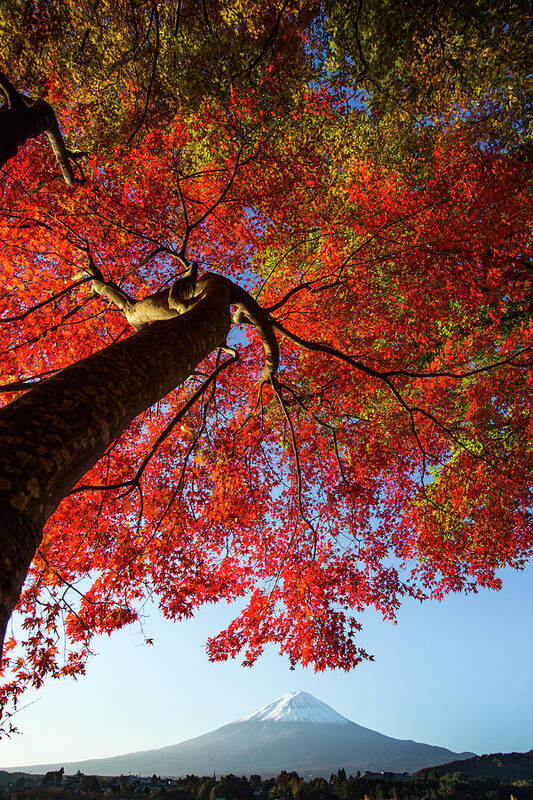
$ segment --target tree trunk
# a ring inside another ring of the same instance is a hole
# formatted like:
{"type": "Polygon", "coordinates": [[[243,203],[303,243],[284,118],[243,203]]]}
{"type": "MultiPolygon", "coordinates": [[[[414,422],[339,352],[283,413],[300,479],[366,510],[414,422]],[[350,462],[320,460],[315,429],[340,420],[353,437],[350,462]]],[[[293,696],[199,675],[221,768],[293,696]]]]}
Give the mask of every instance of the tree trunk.
{"type": "Polygon", "coordinates": [[[225,340],[230,327],[230,282],[216,275],[207,275],[202,296],[189,312],[171,319],[155,322],[130,337],[68,367],[0,410],[0,647],[3,642],[7,623],[20,594],[21,587],[32,559],[41,539],[43,525],[66,495],[103,454],[107,448],[129,425],[133,419],[186,379],[206,356],[225,340]]]}

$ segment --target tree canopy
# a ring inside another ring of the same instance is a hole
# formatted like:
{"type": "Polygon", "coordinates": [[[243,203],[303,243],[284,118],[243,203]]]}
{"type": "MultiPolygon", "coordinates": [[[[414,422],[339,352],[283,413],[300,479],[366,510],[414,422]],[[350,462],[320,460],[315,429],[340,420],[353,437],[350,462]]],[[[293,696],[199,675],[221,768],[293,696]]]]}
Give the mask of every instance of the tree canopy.
{"type": "Polygon", "coordinates": [[[6,4],[0,19],[5,128],[9,119],[16,149],[5,149],[0,188],[2,458],[1,597],[5,625],[17,598],[21,631],[8,631],[4,651],[4,706],[47,676],[82,673],[93,636],[134,622],[146,597],[154,598],[169,619],[189,617],[204,603],[240,599],[243,611],[207,645],[211,659],[240,656],[249,666],[273,643],[294,663],[347,670],[370,657],[360,643],[358,613],[370,605],[392,620],[403,597],[427,598],[500,585],[499,567],[523,568],[531,553],[531,400],[532,268],[527,76],[522,68],[528,45],[521,4],[486,2],[475,4],[403,4],[399,29],[389,25],[393,7],[381,0],[344,11],[336,3],[136,0],[128,4],[31,0],[6,4]],[[43,100],[73,177],[67,186],[38,125],[19,129],[16,113],[40,115],[43,100]]]}

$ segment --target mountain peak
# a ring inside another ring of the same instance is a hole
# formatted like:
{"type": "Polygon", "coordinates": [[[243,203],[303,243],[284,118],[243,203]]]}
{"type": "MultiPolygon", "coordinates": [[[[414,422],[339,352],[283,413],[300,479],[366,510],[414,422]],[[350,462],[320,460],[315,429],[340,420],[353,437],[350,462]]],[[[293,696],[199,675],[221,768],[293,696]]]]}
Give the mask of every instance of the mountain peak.
{"type": "Polygon", "coordinates": [[[287,722],[298,722],[343,725],[350,724],[349,720],[339,714],[326,704],[310,694],[300,690],[295,692],[287,693],[249,715],[238,720],[238,722],[258,721],[287,722]]]}

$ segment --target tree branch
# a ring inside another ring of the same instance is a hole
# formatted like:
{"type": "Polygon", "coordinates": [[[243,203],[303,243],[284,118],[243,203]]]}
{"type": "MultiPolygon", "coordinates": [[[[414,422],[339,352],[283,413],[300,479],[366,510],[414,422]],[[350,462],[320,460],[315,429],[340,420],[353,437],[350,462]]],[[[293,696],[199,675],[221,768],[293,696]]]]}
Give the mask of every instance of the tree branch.
{"type": "Polygon", "coordinates": [[[46,101],[41,99],[34,101],[18,92],[4,74],[0,72],[0,88],[5,99],[5,105],[0,110],[0,166],[4,165],[8,160],[16,155],[19,147],[29,139],[45,133],[47,137],[67,185],[72,186],[75,181],[69,158],[54,110],[46,101]]]}

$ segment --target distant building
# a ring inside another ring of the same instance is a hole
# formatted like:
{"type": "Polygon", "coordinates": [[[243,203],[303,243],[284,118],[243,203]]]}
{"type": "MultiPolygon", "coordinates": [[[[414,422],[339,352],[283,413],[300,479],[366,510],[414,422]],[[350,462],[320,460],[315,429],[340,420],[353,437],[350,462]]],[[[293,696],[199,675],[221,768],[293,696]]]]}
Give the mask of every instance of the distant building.
{"type": "Polygon", "coordinates": [[[361,778],[370,778],[392,780],[410,780],[411,775],[407,772],[399,773],[395,773],[387,771],[376,772],[366,771],[361,774],[361,778]]]}

